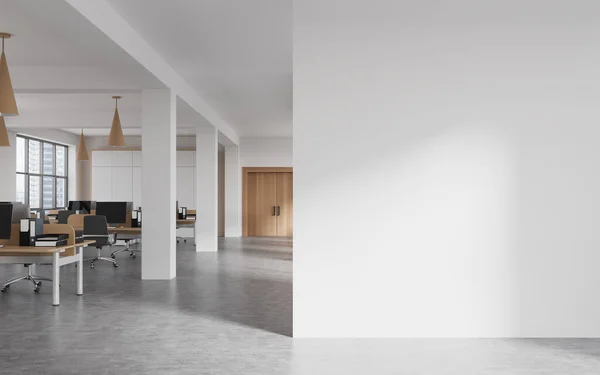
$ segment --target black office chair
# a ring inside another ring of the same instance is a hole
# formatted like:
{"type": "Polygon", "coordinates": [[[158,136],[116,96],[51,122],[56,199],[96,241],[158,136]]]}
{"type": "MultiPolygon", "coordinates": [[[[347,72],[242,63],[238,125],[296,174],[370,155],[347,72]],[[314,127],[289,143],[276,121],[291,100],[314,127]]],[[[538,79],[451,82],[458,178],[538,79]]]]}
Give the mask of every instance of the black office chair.
{"type": "Polygon", "coordinates": [[[58,224],[68,224],[68,217],[76,213],[74,212],[76,211],[66,210],[62,210],[60,211],[59,211],[57,216],[58,222],[58,224]]]}
{"type": "Polygon", "coordinates": [[[108,257],[102,257],[101,251],[104,246],[112,246],[115,241],[115,237],[109,234],[106,218],[105,216],[92,215],[84,217],[83,239],[88,240],[92,240],[96,241],[95,246],[97,249],[97,256],[93,258],[87,259],[84,261],[91,261],[90,267],[94,269],[96,261],[101,260],[107,261],[112,263],[114,267],[118,267],[118,264],[115,259],[108,257]]]}

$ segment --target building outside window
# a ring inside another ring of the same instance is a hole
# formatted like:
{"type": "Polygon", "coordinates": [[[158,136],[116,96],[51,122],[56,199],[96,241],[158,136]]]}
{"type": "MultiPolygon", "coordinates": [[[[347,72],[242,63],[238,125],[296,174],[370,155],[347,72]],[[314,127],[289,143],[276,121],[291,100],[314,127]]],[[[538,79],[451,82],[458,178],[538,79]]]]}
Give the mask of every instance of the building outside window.
{"type": "Polygon", "coordinates": [[[43,140],[17,135],[16,143],[17,157],[17,169],[16,195],[17,201],[30,205],[31,210],[64,208],[67,204],[68,168],[67,146],[43,140]]]}

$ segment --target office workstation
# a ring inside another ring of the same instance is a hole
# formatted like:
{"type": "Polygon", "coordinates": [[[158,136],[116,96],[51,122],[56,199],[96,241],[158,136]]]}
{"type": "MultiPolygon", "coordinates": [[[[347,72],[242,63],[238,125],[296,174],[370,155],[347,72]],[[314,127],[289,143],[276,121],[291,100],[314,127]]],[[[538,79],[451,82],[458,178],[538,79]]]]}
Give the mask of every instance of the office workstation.
{"type": "Polygon", "coordinates": [[[71,226],[62,224],[44,224],[39,234],[32,233],[34,222],[29,217],[29,211],[22,211],[14,216],[13,205],[9,204],[0,204],[0,264],[24,264],[28,270],[28,275],[11,279],[2,284],[1,291],[6,293],[13,284],[19,281],[29,281],[34,284],[34,292],[39,292],[43,281],[50,281],[52,285],[52,304],[56,306],[60,305],[60,267],[75,263],[78,263],[76,294],[83,295],[83,258],[82,249],[87,246],[93,244],[94,240],[84,240],[77,242],[74,230],[71,226]],[[41,234],[46,235],[63,235],[67,238],[61,243],[52,243],[41,245],[37,243],[41,234]],[[52,268],[52,278],[48,278],[34,275],[36,265],[50,264],[52,268]],[[14,223],[17,219],[20,223],[14,223]]]}

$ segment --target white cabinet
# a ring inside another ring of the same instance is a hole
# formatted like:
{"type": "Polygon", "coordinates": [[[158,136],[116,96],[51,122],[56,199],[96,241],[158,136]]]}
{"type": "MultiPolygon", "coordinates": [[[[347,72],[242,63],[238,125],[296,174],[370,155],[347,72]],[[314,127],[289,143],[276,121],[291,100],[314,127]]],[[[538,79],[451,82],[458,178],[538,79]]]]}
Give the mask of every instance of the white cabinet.
{"type": "Polygon", "coordinates": [[[176,165],[179,167],[194,167],[195,165],[195,152],[193,151],[177,151],[177,160],[176,165]]]}
{"type": "Polygon", "coordinates": [[[132,201],[132,167],[114,167],[110,170],[112,171],[111,182],[111,200],[116,201],[132,201]]]}
{"type": "Polygon", "coordinates": [[[135,167],[141,167],[142,165],[142,151],[133,151],[132,154],[133,163],[132,166],[135,167]]]}
{"type": "Polygon", "coordinates": [[[132,172],[132,199],[134,204],[134,208],[142,207],[142,167],[133,167],[132,172]]]}
{"type": "Polygon", "coordinates": [[[110,201],[112,196],[111,189],[112,167],[96,166],[92,166],[92,199],[98,201],[110,201]]]}
{"type": "Polygon", "coordinates": [[[112,165],[112,158],[111,156],[113,152],[111,151],[93,151],[92,154],[92,162],[94,167],[111,167],[112,165]]]}
{"type": "MultiPolygon", "coordinates": [[[[142,197],[142,151],[108,150],[104,151],[93,151],[92,162],[92,199],[98,201],[132,201],[135,207],[143,206],[142,197]]],[[[177,185],[177,199],[180,205],[195,210],[195,151],[184,151],[177,151],[176,181],[177,185]]]]}
{"type": "Polygon", "coordinates": [[[190,208],[195,208],[195,191],[194,187],[195,175],[195,167],[177,167],[177,201],[179,202],[179,206],[182,206],[190,208]]]}
{"type": "Polygon", "coordinates": [[[113,151],[112,154],[112,164],[110,164],[114,167],[131,167],[132,165],[132,151],[128,151],[125,150],[121,151],[113,151]]]}

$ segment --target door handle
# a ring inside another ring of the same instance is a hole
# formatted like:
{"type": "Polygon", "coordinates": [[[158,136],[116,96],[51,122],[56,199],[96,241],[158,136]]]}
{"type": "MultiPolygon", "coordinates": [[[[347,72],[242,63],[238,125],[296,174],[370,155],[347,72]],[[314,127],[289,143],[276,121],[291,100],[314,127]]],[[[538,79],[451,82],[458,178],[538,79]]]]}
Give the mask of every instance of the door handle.
{"type": "Polygon", "coordinates": [[[276,206],[273,206],[273,215],[271,216],[276,216],[276,206]]]}
{"type": "Polygon", "coordinates": [[[277,206],[277,216],[280,216],[280,206],[277,206]]]}

